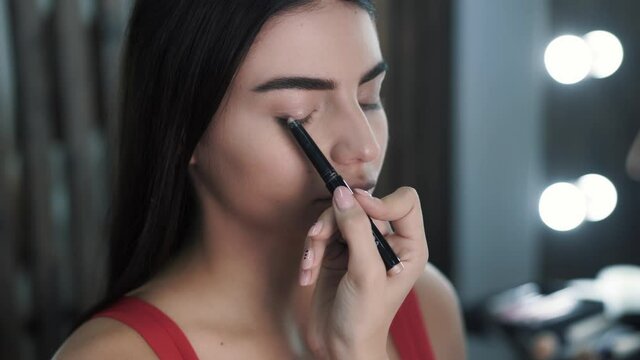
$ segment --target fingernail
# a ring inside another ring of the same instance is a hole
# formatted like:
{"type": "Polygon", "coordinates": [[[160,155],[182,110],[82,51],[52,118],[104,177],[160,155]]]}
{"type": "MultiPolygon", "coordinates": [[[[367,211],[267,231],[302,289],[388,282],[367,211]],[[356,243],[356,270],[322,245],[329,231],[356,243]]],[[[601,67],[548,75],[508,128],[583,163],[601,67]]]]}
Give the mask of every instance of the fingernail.
{"type": "Polygon", "coordinates": [[[315,222],[308,232],[308,236],[311,237],[319,234],[322,228],[322,222],[320,221],[315,222]]]}
{"type": "Polygon", "coordinates": [[[355,188],[357,189],[354,189],[355,192],[361,195],[366,195],[364,196],[372,197],[371,193],[368,192],[368,191],[361,189],[355,188]]]}
{"type": "Polygon", "coordinates": [[[344,210],[348,209],[352,207],[354,203],[353,195],[351,193],[346,187],[340,186],[335,190],[334,195],[334,199],[337,205],[340,210],[344,210]]]}
{"type": "Polygon", "coordinates": [[[304,252],[301,267],[302,265],[302,269],[306,270],[311,268],[313,264],[313,250],[309,248],[306,248],[304,252]]]}
{"type": "Polygon", "coordinates": [[[302,286],[306,286],[309,285],[311,278],[311,270],[302,270],[300,274],[300,283],[302,286]]]}
{"type": "Polygon", "coordinates": [[[396,275],[403,271],[404,270],[404,266],[402,262],[400,262],[390,269],[389,272],[392,275],[396,275]]]}

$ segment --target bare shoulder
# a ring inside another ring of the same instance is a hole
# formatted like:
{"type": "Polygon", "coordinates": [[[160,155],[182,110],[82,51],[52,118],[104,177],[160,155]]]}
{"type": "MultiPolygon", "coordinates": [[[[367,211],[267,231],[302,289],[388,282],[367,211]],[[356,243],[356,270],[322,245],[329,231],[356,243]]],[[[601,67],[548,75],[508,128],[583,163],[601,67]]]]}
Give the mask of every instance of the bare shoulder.
{"type": "Polygon", "coordinates": [[[78,328],[62,345],[52,359],[57,360],[94,359],[98,360],[103,359],[157,359],[155,354],[140,335],[132,329],[124,324],[109,318],[96,318],[88,321],[78,328]]]}
{"type": "Polygon", "coordinates": [[[437,359],[448,360],[454,360],[465,359],[465,342],[461,310],[456,292],[448,279],[436,268],[432,264],[428,263],[423,273],[417,281],[414,287],[420,303],[422,313],[433,348],[437,359]]]}

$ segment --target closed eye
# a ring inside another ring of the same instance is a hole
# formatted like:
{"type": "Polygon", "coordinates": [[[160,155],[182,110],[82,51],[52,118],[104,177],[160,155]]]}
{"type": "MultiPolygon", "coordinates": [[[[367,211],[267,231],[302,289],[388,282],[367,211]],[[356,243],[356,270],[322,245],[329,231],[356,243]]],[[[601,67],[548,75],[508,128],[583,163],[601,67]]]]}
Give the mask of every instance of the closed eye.
{"type": "Polygon", "coordinates": [[[382,108],[382,104],[379,102],[375,103],[360,103],[360,107],[361,107],[363,111],[370,111],[379,110],[382,108]]]}

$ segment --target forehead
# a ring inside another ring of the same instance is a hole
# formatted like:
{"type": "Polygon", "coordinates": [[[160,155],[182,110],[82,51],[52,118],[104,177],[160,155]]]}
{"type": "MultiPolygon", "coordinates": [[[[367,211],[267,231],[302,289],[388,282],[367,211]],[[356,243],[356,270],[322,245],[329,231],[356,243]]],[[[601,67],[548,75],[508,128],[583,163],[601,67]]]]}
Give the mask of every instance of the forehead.
{"type": "Polygon", "coordinates": [[[366,11],[356,6],[340,1],[334,1],[314,9],[299,10],[274,17],[267,22],[260,32],[239,69],[236,79],[239,82],[248,81],[257,82],[281,75],[296,75],[313,76],[342,79],[352,77],[356,82],[363,73],[382,59],[374,23],[366,11]]]}

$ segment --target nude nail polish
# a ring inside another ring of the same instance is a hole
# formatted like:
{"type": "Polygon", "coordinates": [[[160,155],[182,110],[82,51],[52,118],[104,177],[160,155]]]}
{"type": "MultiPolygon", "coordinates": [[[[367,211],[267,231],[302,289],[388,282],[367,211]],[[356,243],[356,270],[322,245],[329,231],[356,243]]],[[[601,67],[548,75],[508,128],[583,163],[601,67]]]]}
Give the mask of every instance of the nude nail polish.
{"type": "Polygon", "coordinates": [[[311,268],[313,264],[313,250],[309,248],[305,249],[305,250],[303,254],[302,265],[302,269],[306,270],[311,268]]]}

